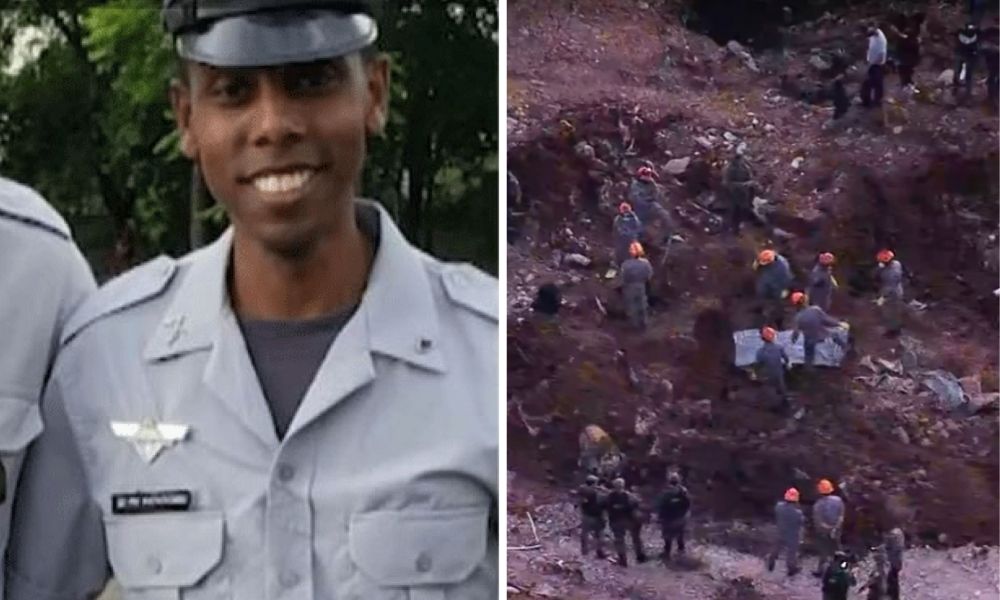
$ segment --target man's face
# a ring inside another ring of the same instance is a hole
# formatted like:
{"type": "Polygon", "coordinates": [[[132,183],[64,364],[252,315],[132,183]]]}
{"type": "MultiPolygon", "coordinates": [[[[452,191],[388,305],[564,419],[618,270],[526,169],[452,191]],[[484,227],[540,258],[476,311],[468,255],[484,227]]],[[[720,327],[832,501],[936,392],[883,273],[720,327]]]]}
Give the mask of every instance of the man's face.
{"type": "Polygon", "coordinates": [[[364,160],[367,135],[380,132],[384,123],[388,89],[388,65],[383,57],[366,62],[357,54],[330,60],[262,68],[223,68],[194,63],[187,64],[187,81],[175,83],[170,91],[185,155],[197,162],[211,194],[224,205],[239,237],[258,243],[271,252],[291,256],[302,255],[351,215],[351,204],[364,160]]]}

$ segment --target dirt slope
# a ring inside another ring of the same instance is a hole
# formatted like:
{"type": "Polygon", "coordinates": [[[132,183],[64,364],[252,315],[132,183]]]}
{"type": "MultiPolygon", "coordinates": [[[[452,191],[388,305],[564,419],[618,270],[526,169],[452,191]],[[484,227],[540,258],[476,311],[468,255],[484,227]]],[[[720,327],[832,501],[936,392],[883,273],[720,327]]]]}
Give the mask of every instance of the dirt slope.
{"type": "Polygon", "coordinates": [[[836,131],[823,128],[831,110],[781,95],[779,74],[804,73],[806,81],[820,80],[809,59],[853,36],[857,13],[800,25],[788,32],[786,49],[753,55],[759,74],[749,69],[742,58],[681,27],[669,9],[645,9],[621,2],[575,2],[575,12],[556,2],[543,10],[516,2],[509,9],[509,162],[524,191],[524,215],[515,215],[515,241],[508,248],[508,424],[513,498],[530,486],[531,504],[565,501],[567,488],[576,482],[577,434],[590,421],[603,425],[635,460],[630,479],[647,496],[655,491],[667,463],[684,467],[703,523],[766,520],[773,502],[789,484],[799,485],[809,503],[814,479],[825,476],[849,482],[848,544],[863,549],[876,527],[902,520],[915,543],[942,546],[997,543],[998,428],[995,411],[970,416],[944,412],[936,398],[918,386],[923,369],[942,369],[979,380],[983,392],[997,392],[997,214],[997,118],[978,103],[959,106],[932,82],[948,58],[947,32],[961,17],[937,6],[929,14],[926,60],[917,77],[922,92],[916,99],[900,95],[894,75],[887,77],[887,89],[900,98],[889,105],[888,120],[855,107],[847,125],[836,131]],[[753,327],[751,261],[759,245],[771,239],[789,259],[801,281],[817,251],[835,252],[842,289],[831,312],[851,322],[856,345],[844,369],[791,379],[794,402],[804,410],[796,420],[774,414],[761,407],[759,388],[731,366],[731,330],[753,327]],[[672,246],[668,257],[654,239],[649,249],[656,271],[651,328],[642,334],[628,331],[620,317],[620,299],[603,274],[610,258],[610,222],[631,171],[645,159],[656,165],[685,243],[672,246]],[[721,231],[719,215],[712,211],[724,159],[744,142],[773,210],[770,229],[745,228],[739,239],[721,231]],[[911,274],[907,295],[926,308],[909,312],[905,337],[887,340],[878,329],[869,275],[876,249],[891,244],[911,274]],[[857,378],[873,375],[860,359],[901,359],[912,392],[873,387],[857,378]],[[567,303],[556,321],[541,320],[528,311],[531,293],[545,280],[560,283],[567,303]],[[591,144],[608,169],[595,171],[571,147],[580,140],[591,144]],[[580,252],[593,261],[589,269],[560,266],[560,256],[580,252]],[[664,172],[667,161],[690,156],[687,170],[675,178],[664,172]],[[557,134],[562,118],[575,127],[572,143],[557,134]]]}

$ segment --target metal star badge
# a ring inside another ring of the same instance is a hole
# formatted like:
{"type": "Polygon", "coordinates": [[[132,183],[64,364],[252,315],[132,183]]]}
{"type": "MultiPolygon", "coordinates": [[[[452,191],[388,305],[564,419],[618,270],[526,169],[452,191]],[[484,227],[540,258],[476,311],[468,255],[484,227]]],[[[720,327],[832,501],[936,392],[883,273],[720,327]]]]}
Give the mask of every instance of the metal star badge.
{"type": "Polygon", "coordinates": [[[151,419],[145,419],[139,423],[115,421],[111,421],[111,427],[115,436],[131,442],[141,457],[145,462],[150,463],[158,456],[163,449],[172,446],[187,436],[190,426],[186,425],[158,423],[151,419]]]}

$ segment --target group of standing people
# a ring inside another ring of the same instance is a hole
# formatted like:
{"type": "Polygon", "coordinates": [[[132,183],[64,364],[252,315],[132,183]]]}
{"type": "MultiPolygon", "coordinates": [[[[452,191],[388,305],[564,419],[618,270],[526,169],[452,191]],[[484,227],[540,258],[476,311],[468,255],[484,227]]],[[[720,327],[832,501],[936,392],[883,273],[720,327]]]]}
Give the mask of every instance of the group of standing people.
{"type": "MultiPolygon", "coordinates": [[[[640,563],[647,561],[641,535],[643,520],[643,506],[641,498],[633,491],[627,490],[624,478],[613,479],[610,490],[603,486],[596,475],[590,474],[577,493],[581,519],[581,553],[587,557],[593,540],[597,556],[604,559],[603,538],[605,527],[609,526],[613,537],[618,566],[628,567],[626,538],[630,536],[636,561],[640,563]]],[[[690,496],[678,473],[672,472],[667,477],[666,485],[654,501],[654,513],[659,521],[663,544],[663,561],[669,561],[675,544],[679,554],[685,553],[685,531],[691,506],[690,496]]]]}
{"type": "Polygon", "coordinates": [[[637,170],[628,192],[628,201],[619,204],[618,213],[613,222],[614,248],[614,260],[619,270],[626,315],[632,328],[644,330],[648,322],[648,288],[653,275],[653,269],[647,258],[642,241],[648,235],[647,226],[655,224],[660,227],[664,239],[669,240],[674,228],[673,221],[662,201],[662,193],[657,182],[657,176],[652,167],[645,165],[637,170]]]}
{"type": "MultiPolygon", "coordinates": [[[[955,33],[956,61],[951,83],[953,92],[957,98],[961,90],[965,99],[971,98],[976,73],[981,58],[987,73],[986,83],[987,95],[991,105],[996,109],[1000,92],[1000,54],[996,40],[984,40],[976,19],[970,21],[955,33]]],[[[905,15],[900,28],[890,24],[889,29],[896,40],[895,49],[896,66],[901,86],[913,93],[918,92],[914,78],[914,73],[921,60],[921,30],[923,22],[923,15],[905,15]]],[[[868,46],[866,55],[867,71],[860,93],[862,105],[866,107],[880,107],[884,93],[884,72],[889,53],[889,45],[885,33],[874,23],[867,27],[868,46]]],[[[835,120],[846,112],[846,106],[837,106],[837,97],[847,98],[845,93],[838,94],[835,81],[835,120]]],[[[842,77],[838,82],[842,89],[842,77]]]]}
{"type": "MultiPolygon", "coordinates": [[[[820,253],[809,275],[805,291],[790,291],[794,279],[787,259],[771,248],[760,251],[753,266],[757,273],[756,293],[764,322],[759,331],[763,344],[755,356],[755,370],[750,374],[764,383],[769,399],[767,403],[784,412],[791,407],[784,373],[791,368],[791,362],[783,347],[777,343],[777,336],[784,319],[784,300],[787,298],[796,311],[791,342],[796,343],[799,337],[803,337],[804,365],[808,372],[814,368],[817,346],[827,338],[846,350],[848,346],[845,334],[850,331],[850,325],[829,315],[833,293],[840,286],[833,272],[836,261],[834,254],[827,252],[820,253]]],[[[876,254],[877,265],[878,295],[874,302],[881,311],[881,319],[887,336],[898,336],[902,330],[904,272],[902,264],[891,250],[883,249],[876,254]]]]}
{"type": "MultiPolygon", "coordinates": [[[[857,582],[851,570],[852,559],[842,550],[841,539],[846,511],[844,499],[835,493],[835,487],[829,479],[818,481],[817,490],[820,496],[812,507],[813,542],[818,558],[813,575],[821,579],[821,587],[824,600],[847,600],[849,590],[857,582]]],[[[805,537],[805,518],[800,502],[800,491],[792,486],[785,493],[783,499],[776,503],[774,513],[777,531],[772,548],[766,559],[767,570],[773,571],[779,558],[784,556],[788,576],[793,577],[800,572],[799,557],[800,546],[805,537]]],[[[894,527],[883,535],[873,550],[874,569],[866,583],[869,600],[900,600],[899,578],[902,568],[905,537],[900,527],[894,527]]]]}

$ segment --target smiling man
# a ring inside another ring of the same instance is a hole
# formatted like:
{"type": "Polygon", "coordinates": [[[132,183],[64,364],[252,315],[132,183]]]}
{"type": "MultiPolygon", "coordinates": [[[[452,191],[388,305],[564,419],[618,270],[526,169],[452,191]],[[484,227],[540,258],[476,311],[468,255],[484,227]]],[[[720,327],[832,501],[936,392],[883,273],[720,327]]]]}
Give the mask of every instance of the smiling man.
{"type": "Polygon", "coordinates": [[[212,195],[225,207],[233,226],[214,244],[177,261],[160,257],[105,285],[71,319],[42,405],[45,430],[29,452],[17,502],[7,566],[7,598],[79,600],[100,589],[114,575],[128,599],[253,598],[477,599],[497,596],[498,292],[496,281],[468,266],[446,265],[411,247],[382,208],[356,197],[368,137],[382,131],[389,92],[387,60],[372,49],[378,31],[365,2],[262,0],[167,0],[163,15],[183,63],[171,92],[184,154],[196,162],[212,195]]]}

